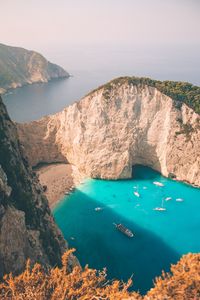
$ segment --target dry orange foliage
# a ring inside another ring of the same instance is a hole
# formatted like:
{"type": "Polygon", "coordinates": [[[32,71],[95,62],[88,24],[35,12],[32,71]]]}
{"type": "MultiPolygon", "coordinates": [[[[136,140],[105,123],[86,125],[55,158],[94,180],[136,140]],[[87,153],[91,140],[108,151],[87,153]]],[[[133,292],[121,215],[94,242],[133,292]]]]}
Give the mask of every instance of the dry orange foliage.
{"type": "Polygon", "coordinates": [[[63,264],[62,268],[55,267],[46,272],[42,266],[38,264],[31,268],[29,260],[24,272],[18,276],[14,277],[10,274],[5,276],[3,281],[0,285],[0,299],[13,300],[78,300],[140,300],[142,299],[147,300],[200,300],[200,254],[189,254],[185,256],[179,261],[177,265],[172,265],[171,270],[172,274],[163,273],[161,277],[156,278],[155,283],[155,287],[150,290],[144,297],[135,292],[129,292],[129,288],[132,284],[131,279],[126,283],[118,281],[109,281],[106,277],[106,270],[100,271],[86,267],[83,269],[77,265],[70,274],[67,270],[68,260],[71,254],[75,250],[70,250],[63,255],[63,264]]]}
{"type": "Polygon", "coordinates": [[[49,270],[49,272],[45,272],[41,265],[37,264],[32,268],[30,266],[30,261],[28,261],[25,271],[20,275],[13,278],[12,274],[4,276],[4,281],[0,285],[0,299],[25,300],[63,300],[65,299],[74,300],[78,299],[83,300],[107,299],[114,300],[130,299],[131,294],[133,300],[142,298],[136,293],[129,293],[128,289],[132,283],[130,279],[127,284],[119,281],[108,281],[106,278],[106,271],[97,271],[86,266],[83,270],[80,266],[75,267],[70,274],[67,270],[67,264],[69,257],[73,250],[70,250],[64,254],[62,259],[63,267],[61,268],[56,267],[49,270]]]}
{"type": "Polygon", "coordinates": [[[163,272],[161,276],[155,279],[154,287],[146,294],[145,300],[200,300],[200,254],[194,254],[190,253],[183,256],[177,264],[171,266],[171,274],[163,272]]]}

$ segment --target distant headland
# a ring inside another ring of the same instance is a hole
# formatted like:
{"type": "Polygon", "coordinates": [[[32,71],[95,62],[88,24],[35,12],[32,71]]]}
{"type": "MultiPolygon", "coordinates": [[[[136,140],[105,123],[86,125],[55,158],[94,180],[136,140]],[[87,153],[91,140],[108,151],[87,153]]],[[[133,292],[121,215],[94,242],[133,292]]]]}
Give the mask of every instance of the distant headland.
{"type": "Polygon", "coordinates": [[[24,48],[8,46],[0,43],[0,94],[4,94],[7,90],[12,89],[23,86],[29,84],[41,82],[47,82],[53,79],[60,78],[66,78],[70,76],[68,72],[61,67],[48,61],[47,59],[37,52],[24,49],[24,48]]]}

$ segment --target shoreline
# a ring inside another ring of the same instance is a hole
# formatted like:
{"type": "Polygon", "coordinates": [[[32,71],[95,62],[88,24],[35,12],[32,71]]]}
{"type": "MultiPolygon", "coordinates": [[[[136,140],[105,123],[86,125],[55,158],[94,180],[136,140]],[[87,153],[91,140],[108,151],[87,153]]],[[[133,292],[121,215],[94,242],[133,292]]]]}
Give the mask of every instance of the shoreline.
{"type": "Polygon", "coordinates": [[[70,194],[82,181],[85,177],[77,170],[77,168],[69,164],[61,163],[53,163],[55,164],[50,164],[41,166],[36,168],[35,171],[38,176],[40,183],[44,188],[44,193],[46,196],[48,200],[51,211],[57,205],[62,198],[64,198],[65,194],[70,194]]]}
{"type": "Polygon", "coordinates": [[[28,82],[21,84],[15,86],[17,87],[10,87],[6,88],[0,87],[0,96],[7,96],[9,94],[14,92],[15,90],[23,88],[27,86],[30,86],[36,84],[46,84],[54,81],[65,80],[71,77],[73,77],[73,75],[69,74],[69,76],[64,76],[52,78],[48,79],[50,80],[45,81],[29,82],[28,82]]]}
{"type": "MultiPolygon", "coordinates": [[[[70,194],[86,177],[78,171],[77,167],[70,164],[57,162],[57,163],[47,164],[36,167],[34,170],[38,176],[40,183],[44,188],[44,193],[48,200],[51,211],[59,202],[59,201],[63,199],[65,195],[70,194]]],[[[194,188],[200,188],[200,187],[194,185],[185,181],[179,180],[174,178],[174,179],[166,177],[167,178],[177,182],[185,184],[190,186],[194,188]]]]}

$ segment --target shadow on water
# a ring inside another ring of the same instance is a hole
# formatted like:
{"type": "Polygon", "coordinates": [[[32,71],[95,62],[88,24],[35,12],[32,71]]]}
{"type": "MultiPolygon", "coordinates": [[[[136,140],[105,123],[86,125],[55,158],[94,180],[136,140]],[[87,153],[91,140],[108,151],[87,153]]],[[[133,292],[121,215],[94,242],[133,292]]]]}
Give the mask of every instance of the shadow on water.
{"type": "Polygon", "coordinates": [[[133,273],[133,289],[144,293],[153,286],[153,281],[156,276],[161,275],[162,270],[168,271],[171,263],[175,263],[181,256],[165,243],[160,238],[150,231],[143,228],[130,221],[118,214],[111,207],[104,206],[99,202],[89,197],[77,189],[69,198],[62,201],[54,210],[54,215],[57,223],[64,235],[70,246],[76,248],[76,254],[82,266],[89,264],[90,267],[98,269],[107,268],[107,272],[109,279],[117,278],[126,281],[133,273]],[[131,239],[127,237],[115,229],[113,222],[118,223],[122,223],[129,228],[135,233],[135,237],[131,239]],[[103,207],[103,210],[97,212],[93,209],[96,207],[103,207]]]}
{"type": "Polygon", "coordinates": [[[142,165],[133,165],[132,170],[132,176],[133,180],[135,178],[138,180],[144,180],[151,179],[151,180],[159,178],[160,180],[160,173],[157,171],[156,171],[150,167],[146,167],[142,165]]]}

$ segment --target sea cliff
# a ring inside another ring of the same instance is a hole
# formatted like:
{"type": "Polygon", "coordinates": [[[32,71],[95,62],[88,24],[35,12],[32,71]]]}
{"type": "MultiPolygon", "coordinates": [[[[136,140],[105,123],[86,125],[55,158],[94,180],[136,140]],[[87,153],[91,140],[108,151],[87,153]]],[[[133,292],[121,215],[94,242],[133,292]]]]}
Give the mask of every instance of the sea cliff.
{"type": "Polygon", "coordinates": [[[166,176],[200,186],[200,115],[186,104],[163,93],[159,88],[144,82],[140,83],[121,78],[97,89],[79,101],[66,108],[61,112],[27,124],[18,124],[18,131],[22,145],[29,161],[32,166],[36,165],[41,162],[68,162],[78,168],[80,172],[91,178],[122,179],[134,176],[134,165],[139,164],[151,167],[166,176]]]}
{"type": "MultiPolygon", "coordinates": [[[[23,150],[19,141],[15,124],[10,119],[0,97],[0,278],[6,273],[11,272],[16,275],[23,270],[26,264],[26,260],[30,257],[31,263],[39,262],[47,268],[49,266],[61,265],[62,255],[68,249],[67,244],[60,231],[57,227],[51,214],[47,200],[43,193],[43,189],[36,175],[32,170],[23,154],[23,150]]],[[[69,264],[74,266],[77,262],[75,258],[71,257],[69,264]]]]}
{"type": "Polygon", "coordinates": [[[22,48],[9,46],[0,44],[0,94],[4,93],[8,90],[23,86],[27,84],[42,82],[47,82],[52,79],[59,78],[65,78],[70,76],[64,69],[57,65],[50,62],[40,54],[34,51],[30,51],[22,48]]]}

